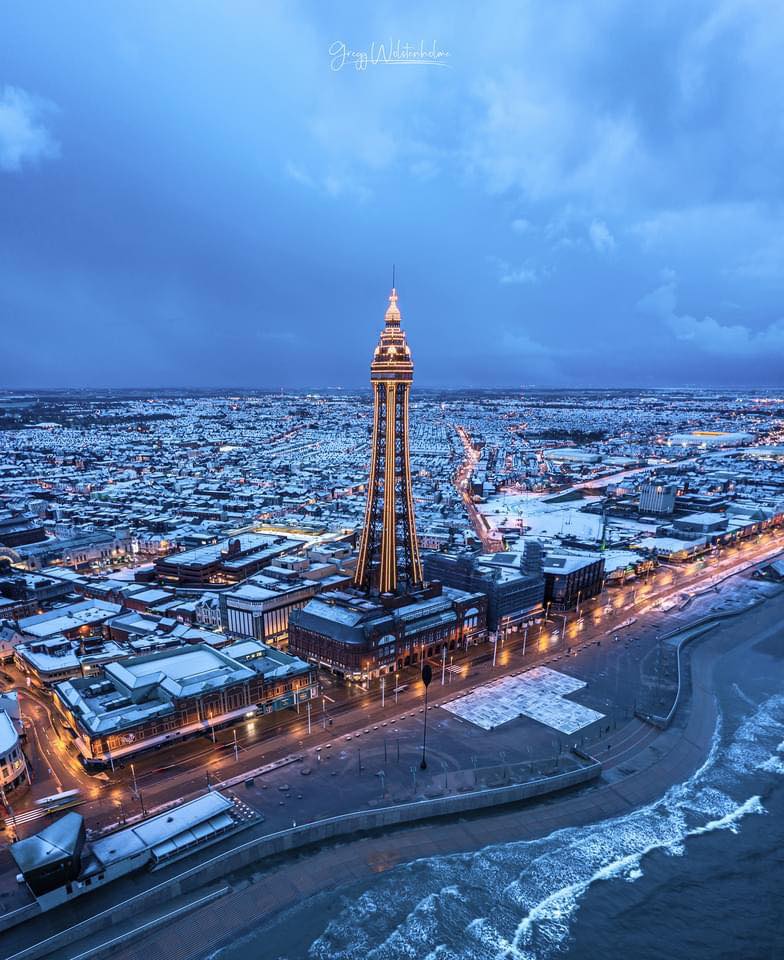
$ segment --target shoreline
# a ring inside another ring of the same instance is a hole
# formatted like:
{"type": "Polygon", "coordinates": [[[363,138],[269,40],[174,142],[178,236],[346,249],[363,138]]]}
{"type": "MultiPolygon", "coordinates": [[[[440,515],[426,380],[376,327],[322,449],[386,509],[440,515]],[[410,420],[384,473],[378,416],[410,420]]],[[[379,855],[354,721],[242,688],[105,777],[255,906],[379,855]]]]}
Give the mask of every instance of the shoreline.
{"type": "MultiPolygon", "coordinates": [[[[564,828],[583,826],[616,817],[660,798],[668,788],[687,779],[702,765],[711,748],[718,716],[714,677],[716,666],[727,657],[742,657],[745,650],[759,641],[758,631],[750,630],[740,643],[731,622],[718,624],[715,633],[698,640],[685,656],[691,673],[688,697],[682,701],[672,727],[646,740],[637,753],[621,762],[625,772],[636,763],[640,768],[624,773],[611,766],[598,784],[496,811],[483,811],[448,822],[427,822],[395,829],[394,833],[368,835],[334,841],[325,847],[289,854],[247,869],[237,879],[231,892],[203,907],[188,912],[184,918],[111,953],[114,960],[205,960],[266,924],[273,925],[302,902],[330,891],[337,895],[357,883],[414,860],[474,852],[494,844],[537,839],[564,828]]],[[[749,617],[779,600],[781,595],[749,609],[749,617]]]]}
{"type": "MultiPolygon", "coordinates": [[[[377,826],[290,849],[273,844],[261,857],[240,856],[231,867],[199,873],[199,865],[163,880],[176,886],[156,899],[143,876],[127,883],[123,899],[103,898],[107,922],[78,931],[77,936],[48,944],[48,960],[199,960],[226,950],[226,960],[246,960],[241,947],[246,940],[256,943],[256,955],[264,956],[270,938],[285,956],[302,957],[334,911],[374,888],[381,873],[419,861],[440,860],[450,857],[557,835],[565,828],[591,827],[630,814],[661,798],[671,786],[688,780],[702,764],[713,746],[727,677],[774,677],[766,660],[758,660],[754,646],[777,648],[784,605],[784,590],[753,592],[757,599],[745,602],[741,616],[724,617],[706,637],[698,637],[684,647],[684,692],[671,726],[665,730],[635,717],[625,724],[606,728],[590,749],[603,765],[595,786],[575,786],[549,797],[514,801],[508,806],[448,814],[450,818],[418,820],[386,827],[377,826]],[[289,937],[297,941],[300,951],[289,954],[289,937]],[[111,904],[128,906],[114,917],[111,904]]],[[[36,923],[37,937],[34,945],[21,928],[2,956],[44,956],[40,949],[62,929],[53,915],[42,929],[36,923]]],[[[67,929],[77,931],[91,915],[66,917],[67,929]]],[[[711,615],[729,607],[725,597],[707,601],[711,615]]],[[[596,683],[606,676],[600,662],[592,668],[596,683]]],[[[630,655],[608,649],[611,659],[622,661],[630,655]]],[[[681,626],[687,633],[694,622],[681,626]]]]}

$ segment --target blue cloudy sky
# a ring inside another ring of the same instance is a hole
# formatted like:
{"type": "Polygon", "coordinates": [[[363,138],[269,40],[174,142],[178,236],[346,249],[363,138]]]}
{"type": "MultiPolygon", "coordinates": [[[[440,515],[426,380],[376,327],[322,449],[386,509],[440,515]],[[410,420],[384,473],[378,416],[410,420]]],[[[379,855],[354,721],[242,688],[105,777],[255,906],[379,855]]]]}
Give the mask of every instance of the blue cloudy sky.
{"type": "Polygon", "coordinates": [[[351,386],[366,383],[369,357],[383,314],[393,260],[419,383],[433,386],[552,385],[771,385],[784,383],[784,4],[773,2],[621,2],[411,3],[130,0],[126,3],[31,2],[2,4],[0,24],[0,386],[114,385],[351,386]],[[438,49],[446,65],[371,63],[362,71],[329,55],[336,41],[358,53],[391,41],[438,49]]]}

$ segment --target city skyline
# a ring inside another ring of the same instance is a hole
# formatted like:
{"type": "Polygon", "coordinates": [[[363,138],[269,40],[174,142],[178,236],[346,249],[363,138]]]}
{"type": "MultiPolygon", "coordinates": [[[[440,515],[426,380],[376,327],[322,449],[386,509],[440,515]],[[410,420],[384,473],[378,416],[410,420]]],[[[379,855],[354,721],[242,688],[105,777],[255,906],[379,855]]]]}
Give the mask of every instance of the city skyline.
{"type": "Polygon", "coordinates": [[[375,341],[374,306],[396,263],[418,361],[417,388],[643,386],[750,387],[782,385],[780,190],[784,145],[774,122],[784,20],[774,4],[701,3],[684,10],[668,2],[638,18],[621,2],[587,8],[497,5],[492,20],[464,5],[420,11],[404,4],[359,10],[347,4],[324,11],[305,5],[237,5],[228,16],[217,6],[141,5],[100,9],[70,4],[67,16],[43,4],[3,10],[0,37],[0,183],[6,211],[0,228],[2,263],[3,388],[128,387],[362,388],[366,380],[362,358],[375,341]],[[433,62],[386,63],[401,42],[433,62]]]}

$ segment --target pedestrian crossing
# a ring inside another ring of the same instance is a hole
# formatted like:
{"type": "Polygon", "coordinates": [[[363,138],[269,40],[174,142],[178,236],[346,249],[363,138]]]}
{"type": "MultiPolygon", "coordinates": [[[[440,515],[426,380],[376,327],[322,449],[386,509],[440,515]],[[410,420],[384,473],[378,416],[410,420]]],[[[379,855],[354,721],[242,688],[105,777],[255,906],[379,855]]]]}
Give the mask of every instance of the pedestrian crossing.
{"type": "Polygon", "coordinates": [[[17,813],[12,816],[8,815],[4,816],[4,825],[9,826],[18,825],[40,819],[46,815],[45,809],[32,809],[30,810],[17,813]]]}

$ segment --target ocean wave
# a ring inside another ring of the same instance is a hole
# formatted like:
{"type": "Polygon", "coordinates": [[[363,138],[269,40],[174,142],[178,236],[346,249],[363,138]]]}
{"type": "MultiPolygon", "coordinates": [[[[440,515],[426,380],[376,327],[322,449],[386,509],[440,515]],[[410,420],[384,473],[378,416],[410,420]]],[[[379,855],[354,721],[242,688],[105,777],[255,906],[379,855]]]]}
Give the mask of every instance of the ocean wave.
{"type": "Polygon", "coordinates": [[[655,851],[676,857],[685,853],[688,841],[718,831],[736,832],[746,816],[766,813],[758,793],[743,797],[744,781],[752,774],[784,772],[780,757],[784,727],[784,696],[776,696],[757,707],[724,742],[720,720],[716,726],[707,758],[687,781],[670,787],[660,799],[627,814],[583,827],[561,829],[541,839],[491,846],[471,854],[419,860],[390,872],[363,896],[359,912],[354,903],[343,909],[311,947],[310,957],[334,960],[394,960],[401,957],[436,960],[476,960],[493,957],[499,960],[545,960],[565,947],[586,892],[595,884],[616,880],[633,883],[644,875],[644,859],[655,851]]]}

